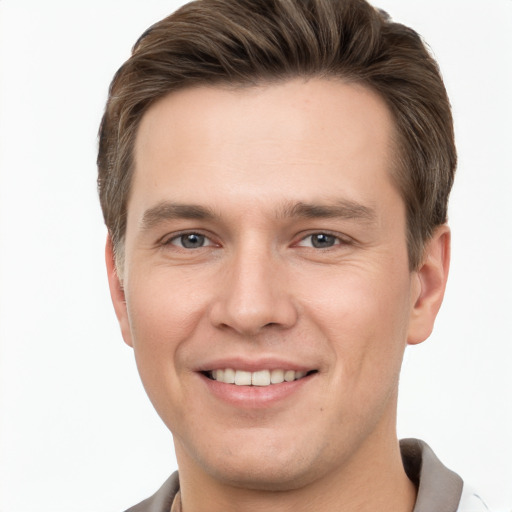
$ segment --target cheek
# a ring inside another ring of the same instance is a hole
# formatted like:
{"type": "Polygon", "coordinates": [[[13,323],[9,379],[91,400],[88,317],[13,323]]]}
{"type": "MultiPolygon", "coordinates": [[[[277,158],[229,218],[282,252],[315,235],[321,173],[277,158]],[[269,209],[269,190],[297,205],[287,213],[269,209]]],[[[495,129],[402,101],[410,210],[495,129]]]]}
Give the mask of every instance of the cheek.
{"type": "Polygon", "coordinates": [[[154,351],[168,350],[177,345],[194,327],[201,312],[205,300],[204,293],[200,293],[197,288],[197,282],[191,282],[174,272],[164,271],[155,272],[141,272],[131,278],[126,291],[127,308],[134,339],[134,349],[142,351],[156,350],[154,351]]]}
{"type": "Polygon", "coordinates": [[[322,319],[318,323],[329,328],[333,326],[341,333],[352,328],[359,329],[378,330],[382,332],[396,329],[398,323],[402,325],[407,324],[410,308],[411,281],[408,272],[398,272],[392,264],[386,265],[385,261],[374,267],[357,265],[339,269],[328,269],[323,276],[316,274],[309,279],[303,274],[301,281],[305,283],[301,292],[304,304],[317,318],[322,319]]]}
{"type": "Polygon", "coordinates": [[[166,275],[152,276],[147,272],[142,279],[132,279],[126,289],[126,302],[137,366],[144,386],[150,398],[156,407],[161,395],[168,389],[177,389],[180,385],[179,373],[180,369],[179,356],[182,347],[198,327],[204,308],[204,298],[185,284],[166,275]]]}
{"type": "Polygon", "coordinates": [[[329,280],[325,280],[322,289],[312,293],[313,287],[309,288],[308,308],[315,323],[331,346],[334,357],[332,364],[337,373],[337,384],[360,394],[360,389],[367,389],[368,396],[387,381],[391,386],[397,379],[406,342],[410,307],[410,281],[407,273],[393,273],[393,266],[389,265],[386,272],[383,267],[369,271],[370,266],[363,269],[353,268],[336,276],[331,275],[329,280]]]}

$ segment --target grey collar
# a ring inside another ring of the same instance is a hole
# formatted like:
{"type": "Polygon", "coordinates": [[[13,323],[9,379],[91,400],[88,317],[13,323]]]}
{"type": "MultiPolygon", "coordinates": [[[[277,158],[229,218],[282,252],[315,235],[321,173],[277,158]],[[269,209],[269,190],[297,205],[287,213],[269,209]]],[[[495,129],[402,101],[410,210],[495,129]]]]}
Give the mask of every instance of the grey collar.
{"type": "Polygon", "coordinates": [[[400,441],[400,446],[404,467],[408,477],[418,488],[417,500],[413,512],[456,512],[460,501],[464,481],[455,473],[444,466],[425,442],[417,439],[404,439],[400,441]]]}

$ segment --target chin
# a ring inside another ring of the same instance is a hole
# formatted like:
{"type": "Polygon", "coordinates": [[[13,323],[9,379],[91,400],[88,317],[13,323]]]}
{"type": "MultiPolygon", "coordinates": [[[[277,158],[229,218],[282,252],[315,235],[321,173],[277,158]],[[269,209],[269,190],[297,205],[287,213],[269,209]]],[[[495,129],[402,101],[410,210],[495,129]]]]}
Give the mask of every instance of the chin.
{"type": "Polygon", "coordinates": [[[238,449],[233,449],[233,445],[226,445],[223,450],[217,442],[215,453],[202,452],[199,456],[196,452],[195,462],[212,478],[232,487],[262,491],[286,491],[295,490],[306,486],[322,476],[322,470],[326,465],[325,457],[322,458],[323,446],[317,446],[315,451],[310,442],[309,451],[299,439],[292,443],[286,443],[275,439],[271,442],[249,442],[238,444],[238,449]],[[318,463],[323,459],[323,464],[318,463]]]}
{"type": "Polygon", "coordinates": [[[314,472],[310,468],[304,469],[296,467],[284,467],[279,464],[269,464],[266,460],[257,467],[248,467],[244,463],[243,467],[237,467],[225,466],[221,468],[212,468],[211,475],[219,481],[236,488],[242,488],[247,490],[264,491],[286,491],[295,490],[304,486],[316,479],[314,472]]]}

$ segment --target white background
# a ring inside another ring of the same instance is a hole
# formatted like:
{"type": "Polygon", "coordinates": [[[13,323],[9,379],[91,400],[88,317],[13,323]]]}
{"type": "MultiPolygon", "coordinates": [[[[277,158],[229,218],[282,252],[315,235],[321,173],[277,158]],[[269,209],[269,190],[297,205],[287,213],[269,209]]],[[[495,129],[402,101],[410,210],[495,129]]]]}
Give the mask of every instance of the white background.
{"type": "MultiPolygon", "coordinates": [[[[109,298],[103,262],[104,229],[95,189],[96,134],[110,79],[144,28],[177,8],[179,1],[148,0],[71,2],[62,0],[0,0],[0,249],[0,512],[63,512],[120,511],[154,492],[175,467],[171,438],[144,395],[129,348],[122,343],[109,298]]],[[[397,20],[411,25],[427,39],[440,63],[453,104],[460,160],[450,211],[453,239],[452,271],[444,305],[432,338],[422,345],[408,349],[401,385],[399,435],[426,439],[445,463],[476,486],[493,510],[512,510],[512,148],[512,0],[382,0],[379,4],[397,20]]]]}

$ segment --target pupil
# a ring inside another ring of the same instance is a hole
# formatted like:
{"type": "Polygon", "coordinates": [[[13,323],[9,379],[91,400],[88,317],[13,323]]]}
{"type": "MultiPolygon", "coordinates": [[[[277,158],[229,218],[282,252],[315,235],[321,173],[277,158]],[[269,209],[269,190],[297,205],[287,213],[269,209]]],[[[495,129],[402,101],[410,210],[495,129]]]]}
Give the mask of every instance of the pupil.
{"type": "Polygon", "coordinates": [[[181,240],[183,247],[188,248],[197,248],[201,247],[204,243],[204,236],[202,235],[191,233],[193,234],[188,234],[181,236],[181,240]]]}
{"type": "Polygon", "coordinates": [[[333,235],[323,234],[312,235],[312,245],[316,248],[323,248],[330,247],[334,245],[335,238],[333,235]]]}

